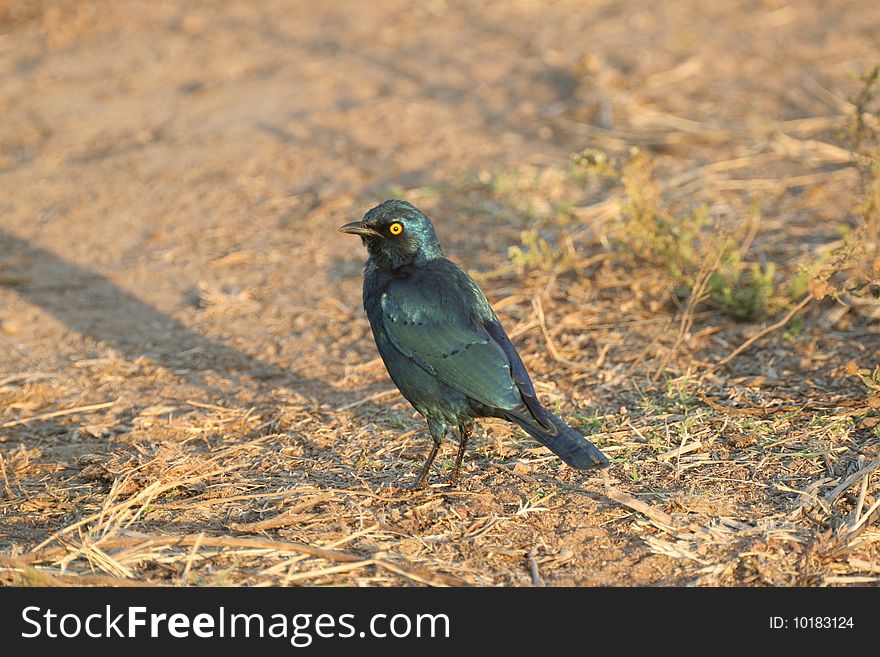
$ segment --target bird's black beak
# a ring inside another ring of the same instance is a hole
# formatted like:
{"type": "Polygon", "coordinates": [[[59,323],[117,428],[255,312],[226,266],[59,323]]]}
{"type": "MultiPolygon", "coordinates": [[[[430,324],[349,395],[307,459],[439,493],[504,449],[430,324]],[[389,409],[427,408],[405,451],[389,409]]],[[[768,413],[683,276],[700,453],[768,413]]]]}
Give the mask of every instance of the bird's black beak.
{"type": "Polygon", "coordinates": [[[339,227],[338,230],[340,232],[358,235],[366,237],[382,237],[382,234],[367,225],[361,221],[355,221],[339,227]]]}

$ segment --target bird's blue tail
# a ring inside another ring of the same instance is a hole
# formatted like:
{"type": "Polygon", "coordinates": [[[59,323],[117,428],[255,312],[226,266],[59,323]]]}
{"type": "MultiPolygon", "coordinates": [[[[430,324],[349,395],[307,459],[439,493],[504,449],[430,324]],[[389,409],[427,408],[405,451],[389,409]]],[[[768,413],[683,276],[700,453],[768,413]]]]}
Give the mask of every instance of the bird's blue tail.
{"type": "Polygon", "coordinates": [[[578,469],[603,468],[611,464],[601,451],[581,434],[567,425],[559,418],[543,408],[544,419],[548,420],[555,430],[547,430],[537,425],[533,422],[527,422],[514,416],[509,419],[516,423],[530,435],[541,443],[562,459],[565,463],[574,468],[578,469]]]}

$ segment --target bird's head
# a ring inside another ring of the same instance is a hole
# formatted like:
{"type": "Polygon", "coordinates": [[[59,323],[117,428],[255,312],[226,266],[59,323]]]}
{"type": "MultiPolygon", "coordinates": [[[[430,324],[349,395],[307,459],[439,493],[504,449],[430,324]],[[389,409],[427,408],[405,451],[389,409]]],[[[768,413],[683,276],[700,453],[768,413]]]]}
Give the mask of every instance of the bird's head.
{"type": "Polygon", "coordinates": [[[343,225],[338,231],[360,236],[372,259],[381,266],[394,269],[411,264],[420,264],[443,256],[430,219],[425,214],[408,202],[400,200],[387,200],[367,212],[362,220],[343,225]]]}

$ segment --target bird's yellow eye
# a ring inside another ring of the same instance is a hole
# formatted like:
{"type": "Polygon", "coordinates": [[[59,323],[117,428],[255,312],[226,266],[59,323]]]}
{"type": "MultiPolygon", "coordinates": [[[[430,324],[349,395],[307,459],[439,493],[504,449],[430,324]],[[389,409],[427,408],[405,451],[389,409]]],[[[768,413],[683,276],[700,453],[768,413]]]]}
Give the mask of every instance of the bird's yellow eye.
{"type": "Polygon", "coordinates": [[[394,236],[400,235],[403,231],[403,227],[402,223],[398,222],[393,222],[388,228],[389,233],[394,236]]]}

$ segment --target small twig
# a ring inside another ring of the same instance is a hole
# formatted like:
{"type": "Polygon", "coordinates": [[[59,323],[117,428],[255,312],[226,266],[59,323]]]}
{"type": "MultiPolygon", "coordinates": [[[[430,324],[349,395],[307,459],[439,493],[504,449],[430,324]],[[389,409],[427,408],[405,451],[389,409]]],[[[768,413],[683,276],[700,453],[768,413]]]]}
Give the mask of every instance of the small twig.
{"type": "Polygon", "coordinates": [[[116,400],[102,403],[72,408],[33,416],[0,424],[0,428],[7,428],[27,424],[31,422],[38,421],[84,412],[89,412],[110,407],[116,404],[116,400]]]}
{"type": "Polygon", "coordinates": [[[9,482],[5,465],[5,461],[1,452],[0,454],[0,475],[2,475],[3,482],[5,494],[5,496],[11,499],[15,497],[9,482]]]}
{"type": "Polygon", "coordinates": [[[716,188],[723,191],[742,190],[768,190],[772,191],[810,185],[827,181],[832,175],[853,175],[852,169],[838,169],[834,171],[825,171],[781,178],[757,179],[728,179],[714,183],[716,188]]]}
{"type": "Polygon", "coordinates": [[[714,260],[711,264],[707,262],[698,273],[686,307],[681,317],[678,333],[672,347],[662,356],[659,364],[651,379],[655,383],[664,372],[670,360],[676,353],[693,325],[696,306],[705,298],[708,285],[712,275],[718,267],[725,252],[723,248],[718,251],[714,260]]]}
{"type": "Polygon", "coordinates": [[[662,529],[675,529],[676,525],[675,521],[670,515],[643,502],[612,486],[607,485],[605,491],[605,495],[610,499],[643,514],[656,524],[660,525],[662,529]]]}
{"type": "Polygon", "coordinates": [[[862,480],[862,483],[858,500],[855,511],[854,518],[857,523],[860,520],[862,511],[864,507],[869,477],[865,476],[862,480]]]}
{"type": "Polygon", "coordinates": [[[287,490],[240,495],[236,495],[225,497],[214,497],[206,499],[194,499],[186,503],[164,503],[160,502],[152,505],[154,509],[173,510],[188,510],[201,507],[229,504],[233,502],[257,499],[274,499],[300,495],[304,492],[318,492],[317,489],[306,491],[300,489],[287,490]]]}
{"type": "Polygon", "coordinates": [[[292,574],[285,576],[284,583],[298,581],[333,574],[347,572],[360,569],[375,564],[374,559],[367,559],[314,570],[310,571],[292,574]]]}
{"type": "Polygon", "coordinates": [[[684,445],[683,443],[678,447],[672,449],[657,455],[656,458],[660,461],[666,461],[676,457],[679,458],[683,455],[700,449],[703,445],[700,440],[684,445]]]}
{"type": "Polygon", "coordinates": [[[184,584],[186,583],[188,576],[198,551],[205,537],[204,532],[198,534],[193,544],[189,555],[186,561],[184,569],[181,575],[181,579],[184,584]]]}
{"type": "Polygon", "coordinates": [[[592,368],[587,366],[583,363],[572,361],[561,355],[556,346],[547,328],[543,306],[540,297],[536,295],[532,300],[532,305],[544,338],[546,344],[552,358],[558,362],[572,368],[582,370],[591,370],[592,368]]]}
{"type": "Polygon", "coordinates": [[[112,587],[150,587],[161,586],[161,583],[148,580],[141,581],[122,579],[110,576],[87,574],[70,574],[66,575],[56,574],[48,570],[35,568],[29,565],[23,564],[17,559],[8,559],[0,554],[0,571],[7,570],[20,579],[32,586],[73,586],[78,587],[89,586],[112,587]]]}
{"type": "Polygon", "coordinates": [[[863,584],[876,582],[880,581],[880,577],[863,576],[855,575],[852,576],[843,575],[839,576],[828,576],[824,577],[823,582],[825,584],[863,584]]]}
{"type": "Polygon", "coordinates": [[[540,575],[538,564],[534,548],[530,548],[526,555],[528,561],[531,578],[533,587],[543,587],[544,583],[540,575]]]}
{"type": "Polygon", "coordinates": [[[876,573],[880,573],[880,563],[875,563],[862,559],[852,557],[848,559],[849,565],[861,571],[876,573]]]}
{"type": "Polygon", "coordinates": [[[557,350],[554,342],[547,329],[546,323],[541,300],[540,297],[536,296],[532,300],[532,305],[538,319],[539,324],[549,352],[553,358],[559,362],[563,362],[565,360],[557,350]]]}
{"type": "Polygon", "coordinates": [[[420,571],[407,570],[395,564],[377,558],[374,562],[376,566],[380,567],[412,580],[429,586],[440,587],[454,586],[458,587],[465,586],[470,586],[470,584],[464,580],[444,574],[436,573],[424,573],[420,571]]]}
{"type": "Polygon", "coordinates": [[[392,389],[379,392],[351,403],[342,406],[335,409],[335,412],[339,412],[346,411],[372,401],[376,401],[392,395],[399,392],[397,389],[392,389]]]}
{"type": "Polygon", "coordinates": [[[784,412],[793,412],[801,409],[801,407],[795,406],[775,407],[763,409],[759,408],[744,408],[746,409],[728,407],[717,403],[705,395],[702,391],[698,391],[697,395],[703,402],[715,410],[730,415],[769,415],[784,412]]]}
{"type": "Polygon", "coordinates": [[[213,404],[206,403],[188,399],[183,403],[199,408],[224,412],[234,411],[241,410],[234,408],[221,406],[213,404]]]}
{"type": "Polygon", "coordinates": [[[788,515],[789,518],[793,519],[803,512],[805,508],[812,503],[818,504],[825,513],[830,513],[830,510],[824,500],[816,495],[815,491],[830,481],[830,478],[824,478],[811,482],[807,487],[802,490],[790,487],[780,483],[776,484],[777,490],[794,493],[798,495],[799,501],[794,509],[788,515]]]}
{"type": "MultiPolygon", "coordinates": [[[[188,547],[194,545],[197,540],[202,547],[231,548],[267,550],[282,553],[297,553],[339,562],[354,562],[363,560],[362,556],[295,542],[245,537],[193,535],[155,535],[135,534],[129,536],[101,539],[98,543],[103,550],[135,547],[142,549],[153,547],[188,547]]],[[[18,557],[31,563],[49,561],[70,551],[67,547],[38,548],[18,557]]]]}
{"type": "Polygon", "coordinates": [[[867,522],[880,507],[880,499],[874,502],[864,515],[856,522],[853,525],[849,530],[849,534],[854,534],[863,525],[867,523],[867,522]]]}
{"type": "Polygon", "coordinates": [[[714,364],[716,368],[727,364],[740,354],[757,340],[774,331],[784,326],[815,297],[809,292],[798,304],[787,313],[783,319],[757,332],[735,349],[727,356],[721,360],[714,364]]]}
{"type": "Polygon", "coordinates": [[[323,502],[333,498],[333,494],[325,494],[305,501],[292,507],[283,513],[267,519],[249,523],[231,523],[227,526],[234,531],[254,533],[287,526],[294,524],[300,519],[299,514],[323,502]]]}
{"type": "Polygon", "coordinates": [[[866,466],[848,477],[839,485],[825,495],[824,500],[829,506],[834,503],[839,496],[862,477],[866,477],[872,472],[880,467],[880,456],[866,466]]]}

